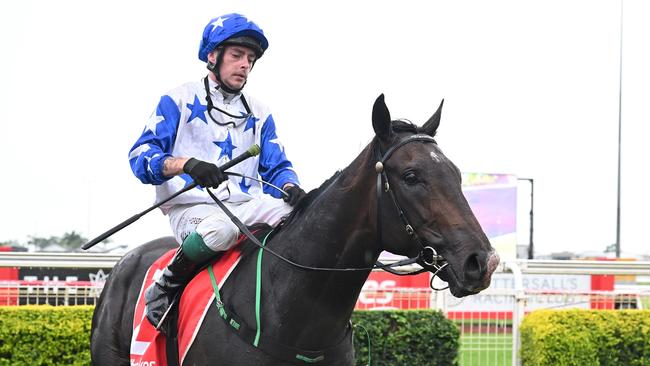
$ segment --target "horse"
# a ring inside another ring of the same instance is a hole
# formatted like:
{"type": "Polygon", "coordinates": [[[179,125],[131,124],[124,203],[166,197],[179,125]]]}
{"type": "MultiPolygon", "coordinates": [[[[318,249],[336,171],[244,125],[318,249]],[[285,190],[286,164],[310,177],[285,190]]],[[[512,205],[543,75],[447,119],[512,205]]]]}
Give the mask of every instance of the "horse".
{"type": "MultiPolygon", "coordinates": [[[[331,350],[328,358],[317,364],[332,365],[354,365],[354,353],[349,324],[358,296],[381,252],[386,251],[410,258],[447,283],[452,294],[457,297],[475,294],[488,287],[499,259],[461,192],[461,172],[443,153],[434,138],[440,122],[443,102],[429,120],[420,127],[405,120],[392,120],[382,94],[375,101],[372,112],[372,125],[376,136],[352,162],[302,199],[264,247],[278,255],[265,255],[261,270],[264,283],[261,290],[261,337],[289,349],[312,350],[331,350]]],[[[178,245],[172,240],[163,238],[149,242],[125,254],[112,270],[96,306],[91,327],[91,357],[94,365],[129,365],[129,349],[132,332],[134,308],[139,289],[148,267],[160,256],[178,245]]],[[[184,365],[291,365],[297,362],[281,359],[243,341],[220,317],[216,306],[211,306],[184,360],[184,365]]],[[[247,324],[255,324],[255,282],[257,255],[249,255],[242,258],[221,290],[221,296],[247,324]]]]}

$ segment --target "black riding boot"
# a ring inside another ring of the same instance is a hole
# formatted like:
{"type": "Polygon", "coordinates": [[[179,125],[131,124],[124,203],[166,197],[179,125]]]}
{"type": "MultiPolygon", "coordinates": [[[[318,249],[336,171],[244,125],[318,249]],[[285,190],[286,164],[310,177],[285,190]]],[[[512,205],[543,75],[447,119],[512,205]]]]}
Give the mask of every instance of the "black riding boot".
{"type": "Polygon", "coordinates": [[[174,257],[164,270],[160,278],[153,283],[145,292],[146,315],[151,324],[158,328],[161,320],[174,300],[180,289],[184,287],[193,277],[196,271],[200,268],[200,264],[190,260],[183,251],[183,245],[177,251],[174,257]]]}

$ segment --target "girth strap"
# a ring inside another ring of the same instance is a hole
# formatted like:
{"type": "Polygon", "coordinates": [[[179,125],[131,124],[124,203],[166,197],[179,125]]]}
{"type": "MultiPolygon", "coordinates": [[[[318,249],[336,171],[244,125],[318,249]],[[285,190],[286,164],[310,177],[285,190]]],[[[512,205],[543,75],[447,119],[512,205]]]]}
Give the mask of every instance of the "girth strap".
{"type": "Polygon", "coordinates": [[[216,279],[210,265],[208,268],[213,289],[216,297],[215,301],[221,318],[239,337],[247,343],[255,346],[263,352],[273,357],[295,365],[316,364],[325,361],[329,364],[334,362],[337,358],[346,356],[346,348],[348,351],[352,340],[352,325],[348,324],[345,334],[334,346],[323,350],[306,350],[290,346],[277,342],[269,337],[258,337],[257,330],[247,325],[237,313],[231,307],[226,305],[221,301],[216,279]]]}

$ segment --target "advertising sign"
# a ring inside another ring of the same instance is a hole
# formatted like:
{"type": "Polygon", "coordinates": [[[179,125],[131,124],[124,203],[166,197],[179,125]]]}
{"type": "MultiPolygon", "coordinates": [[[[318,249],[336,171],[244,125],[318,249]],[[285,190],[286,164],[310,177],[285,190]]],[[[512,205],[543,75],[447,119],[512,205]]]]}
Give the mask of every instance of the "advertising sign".
{"type": "Polygon", "coordinates": [[[498,253],[502,261],[515,260],[517,243],[516,223],[517,207],[517,176],[506,174],[462,173],[463,185],[463,192],[469,204],[491,243],[498,253]]]}
{"type": "MultiPolygon", "coordinates": [[[[524,288],[527,294],[527,300],[525,306],[526,311],[551,308],[555,309],[572,308],[590,309],[591,275],[562,275],[540,274],[524,274],[522,280],[524,288]],[[541,296],[535,296],[536,292],[541,296]]],[[[510,273],[495,273],[492,277],[492,282],[488,289],[476,295],[461,298],[449,297],[447,303],[449,312],[511,312],[513,308],[515,299],[512,295],[514,290],[514,275],[510,273]]]]}
{"type": "Polygon", "coordinates": [[[398,276],[382,271],[373,271],[363,287],[356,304],[356,309],[421,309],[430,308],[431,295],[431,291],[429,287],[429,274],[425,273],[411,276],[398,276]]]}

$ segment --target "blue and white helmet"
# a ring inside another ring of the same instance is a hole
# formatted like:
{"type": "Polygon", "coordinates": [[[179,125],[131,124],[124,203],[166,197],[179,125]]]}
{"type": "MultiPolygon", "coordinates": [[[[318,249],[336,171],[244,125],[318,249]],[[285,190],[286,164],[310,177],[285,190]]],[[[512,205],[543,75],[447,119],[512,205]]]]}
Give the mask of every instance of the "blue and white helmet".
{"type": "Polygon", "coordinates": [[[218,17],[211,20],[204,29],[198,55],[200,60],[208,63],[208,54],[221,45],[233,44],[248,47],[254,50],[258,59],[262,56],[264,52],[268,47],[268,41],[264,35],[263,30],[253,22],[249,20],[243,15],[235,13],[230,13],[218,17]]]}

